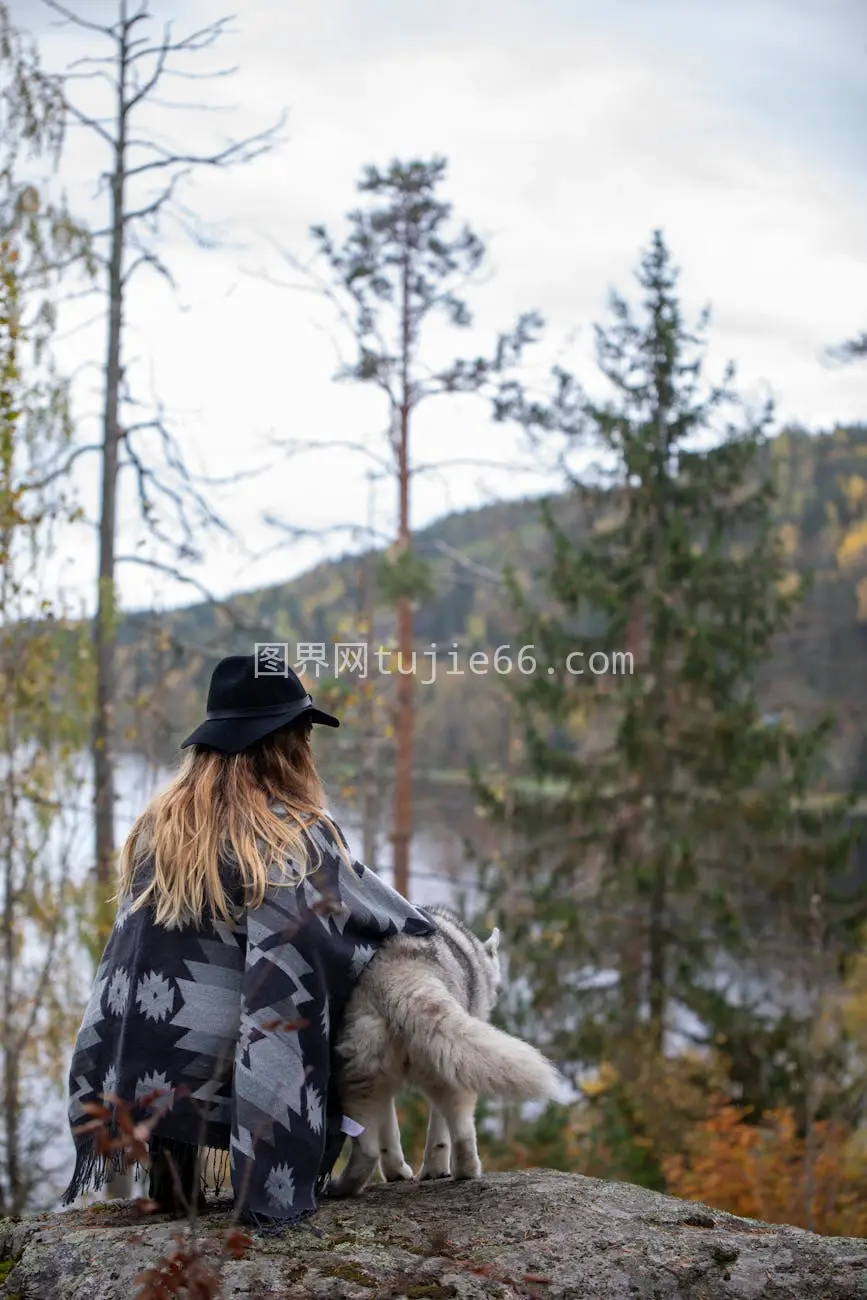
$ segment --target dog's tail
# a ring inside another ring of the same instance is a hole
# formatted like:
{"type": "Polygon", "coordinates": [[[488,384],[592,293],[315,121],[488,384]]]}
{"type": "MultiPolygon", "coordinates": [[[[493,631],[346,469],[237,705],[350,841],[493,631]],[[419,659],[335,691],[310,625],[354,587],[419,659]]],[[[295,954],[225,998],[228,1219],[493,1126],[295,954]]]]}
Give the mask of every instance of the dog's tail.
{"type": "Polygon", "coordinates": [[[426,976],[405,979],[399,988],[381,987],[379,992],[384,1001],[387,1021],[400,1033],[411,1065],[452,1085],[483,1096],[519,1100],[548,1099],[565,1100],[566,1080],[541,1053],[526,1043],[467,1013],[442,984],[434,983],[426,976]]]}

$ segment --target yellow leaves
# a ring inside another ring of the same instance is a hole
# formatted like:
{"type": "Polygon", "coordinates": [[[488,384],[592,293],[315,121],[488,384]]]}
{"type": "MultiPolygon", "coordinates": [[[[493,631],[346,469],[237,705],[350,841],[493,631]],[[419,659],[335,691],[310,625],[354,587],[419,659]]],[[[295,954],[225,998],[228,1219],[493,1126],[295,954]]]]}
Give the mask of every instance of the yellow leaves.
{"type": "Polygon", "coordinates": [[[860,475],[851,475],[841,479],[840,486],[850,508],[854,512],[867,503],[867,479],[860,475]]]}
{"type": "Polygon", "coordinates": [[[600,1066],[595,1077],[584,1081],[580,1086],[585,1096],[589,1098],[595,1098],[610,1090],[619,1080],[619,1074],[615,1067],[609,1062],[603,1062],[600,1066]]]}
{"type": "Polygon", "coordinates": [[[841,568],[845,568],[859,562],[865,555],[867,551],[867,518],[857,524],[846,534],[837,550],[837,561],[841,568]]]}
{"type": "Polygon", "coordinates": [[[783,550],[786,555],[791,557],[797,554],[799,545],[799,536],[797,526],[791,523],[785,523],[779,527],[778,533],[783,550]]]}
{"type": "Polygon", "coordinates": [[[860,579],[856,587],[857,616],[858,622],[867,622],[867,577],[860,579]]]}
{"type": "Polygon", "coordinates": [[[466,630],[466,638],[471,645],[476,645],[483,646],[486,642],[486,622],[484,616],[476,612],[471,612],[467,619],[466,630]]]}
{"type": "Polygon", "coordinates": [[[794,572],[788,572],[777,582],[776,586],[779,593],[784,596],[793,595],[797,593],[801,585],[801,580],[800,575],[794,572]]]}

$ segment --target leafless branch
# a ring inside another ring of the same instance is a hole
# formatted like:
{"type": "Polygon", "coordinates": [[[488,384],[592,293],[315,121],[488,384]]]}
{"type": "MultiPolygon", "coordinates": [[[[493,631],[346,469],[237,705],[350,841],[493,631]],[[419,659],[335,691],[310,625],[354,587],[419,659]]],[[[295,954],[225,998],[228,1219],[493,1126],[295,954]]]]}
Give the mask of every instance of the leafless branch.
{"type": "Polygon", "coordinates": [[[128,267],[122,277],[122,284],[125,288],[135,271],[143,265],[151,266],[160,276],[166,280],[173,289],[177,290],[177,284],[169,269],[153,250],[140,249],[139,254],[128,267]]]}
{"type": "Polygon", "coordinates": [[[86,66],[109,66],[114,67],[116,64],[116,57],[112,55],[110,56],[84,56],[74,60],[69,64],[67,72],[64,76],[68,76],[70,71],[86,66]]]}
{"type": "Polygon", "coordinates": [[[129,168],[126,173],[127,178],[174,166],[201,166],[220,167],[244,164],[266,153],[278,143],[278,133],[286,122],[287,114],[283,111],[275,124],[253,135],[237,141],[232,141],[221,150],[211,154],[184,154],[174,153],[153,142],[137,142],[143,147],[146,143],[159,157],[129,168]]]}
{"type": "MultiPolygon", "coordinates": [[[[187,481],[209,486],[226,486],[257,477],[273,468],[270,464],[263,465],[255,469],[238,471],[229,475],[216,477],[194,474],[181,462],[179,450],[174,449],[170,465],[184,476],[187,481]]],[[[152,418],[125,425],[124,433],[127,436],[146,430],[160,430],[160,420],[152,418]]]]}
{"type": "Polygon", "coordinates": [[[146,567],[169,576],[174,580],[192,587],[197,590],[208,603],[214,603],[214,596],[199,580],[167,563],[151,558],[140,556],[120,554],[116,556],[116,564],[132,564],[146,567]]]}
{"type": "Polygon", "coordinates": [[[190,174],[191,168],[187,167],[181,169],[173,175],[169,183],[156,198],[144,206],[124,213],[124,223],[155,216],[163,206],[172,200],[177,185],[190,174]]]}
{"type": "MultiPolygon", "coordinates": [[[[165,100],[151,95],[149,101],[151,105],[171,110],[181,110],[187,112],[201,112],[212,113],[237,112],[241,106],[237,103],[231,104],[207,104],[185,101],[165,100]]],[[[210,74],[211,76],[218,75],[233,75],[239,70],[238,66],[223,70],[218,74],[210,74]]]]}
{"type": "Polygon", "coordinates": [[[80,124],[96,131],[100,136],[112,149],[116,149],[116,142],[105,126],[103,122],[86,114],[65,97],[64,102],[65,108],[76,120],[80,124]]]}
{"type": "MultiPolygon", "coordinates": [[[[167,25],[165,29],[164,43],[156,50],[156,63],[151,75],[145,80],[134,94],[126,102],[124,111],[128,114],[139,103],[148,96],[151,91],[155,88],[162,75],[170,47],[168,41],[171,25],[167,25]]],[[[129,61],[134,61],[136,56],[132,55],[129,61]]]]}
{"type": "Polygon", "coordinates": [[[77,459],[83,455],[102,451],[99,444],[83,444],[73,449],[64,460],[63,464],[46,474],[43,478],[36,482],[27,484],[25,489],[29,492],[37,492],[42,490],[58,479],[67,475],[77,459]]]}
{"type": "Polygon", "coordinates": [[[47,7],[60,15],[64,19],[64,23],[59,25],[73,24],[84,29],[96,32],[114,38],[116,34],[116,25],[108,26],[101,25],[85,19],[56,0],[42,0],[47,7]]]}
{"type": "Polygon", "coordinates": [[[384,474],[389,474],[393,471],[391,464],[385,459],[379,456],[361,443],[350,439],[329,439],[322,441],[304,441],[289,439],[274,439],[272,446],[290,456],[296,456],[304,453],[337,449],[345,450],[365,456],[376,464],[384,474]]]}
{"type": "Polygon", "coordinates": [[[162,441],[167,467],[176,474],[182,491],[164,481],[156,471],[146,464],[132,444],[130,430],[125,430],[122,444],[126,459],[122,466],[132,468],[136,478],[141,516],[152,536],[174,551],[179,558],[198,559],[201,552],[195,540],[200,529],[195,529],[188,515],[191,505],[197,511],[202,525],[227,533],[231,530],[194,488],[189,474],[162,419],[156,418],[151,421],[138,423],[137,430],[149,429],[158,433],[162,441]],[[181,542],[168,537],[157,520],[156,513],[160,497],[171,503],[182,533],[181,542]]]}
{"type": "Polygon", "coordinates": [[[343,533],[356,542],[366,538],[383,546],[391,545],[395,538],[389,533],[382,533],[380,529],[372,528],[366,524],[329,524],[322,528],[304,528],[297,524],[290,524],[274,515],[263,515],[263,523],[270,528],[274,528],[283,534],[283,540],[256,552],[253,558],[261,560],[286,546],[286,539],[293,541],[310,541],[343,533]]]}
{"type": "Polygon", "coordinates": [[[104,310],[75,325],[54,335],[56,341],[64,341],[89,328],[100,321],[104,321],[104,310]]]}
{"type": "Polygon", "coordinates": [[[150,45],[136,51],[131,58],[136,59],[154,56],[165,56],[171,53],[198,52],[212,47],[226,31],[229,23],[235,20],[233,16],[227,16],[189,34],[176,41],[170,40],[171,23],[165,25],[163,42],[159,45],[150,45]]]}
{"type": "Polygon", "coordinates": [[[548,474],[546,470],[539,467],[537,462],[526,463],[508,462],[478,458],[451,458],[440,462],[424,463],[414,466],[411,472],[415,475],[458,466],[480,468],[487,468],[502,471],[521,473],[548,474]]]}
{"type": "Polygon", "coordinates": [[[117,88],[117,83],[109,74],[102,69],[96,69],[89,72],[73,72],[67,71],[64,75],[64,81],[74,81],[91,80],[99,78],[105,80],[116,94],[117,88]]]}
{"type": "Polygon", "coordinates": [[[436,540],[434,544],[436,550],[454,560],[461,568],[498,586],[502,587],[504,583],[503,575],[480,564],[468,558],[459,551],[442,540],[436,540]]]}

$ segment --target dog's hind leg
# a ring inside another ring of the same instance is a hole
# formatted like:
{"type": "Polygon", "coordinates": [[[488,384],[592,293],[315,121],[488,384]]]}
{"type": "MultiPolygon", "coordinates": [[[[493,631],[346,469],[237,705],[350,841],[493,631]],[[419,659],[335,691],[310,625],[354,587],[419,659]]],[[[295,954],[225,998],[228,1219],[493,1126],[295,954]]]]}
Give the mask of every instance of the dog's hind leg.
{"type": "Polygon", "coordinates": [[[455,1179],[473,1179],[481,1176],[482,1168],[478,1155],[475,1122],[476,1095],[462,1090],[437,1089],[435,1104],[441,1112],[450,1135],[452,1149],[451,1158],[451,1173],[455,1179]]]}
{"type": "Polygon", "coordinates": [[[359,1195],[370,1180],[379,1162],[380,1150],[380,1133],[385,1132],[389,1117],[388,1109],[392,1104],[391,1094],[381,1092],[362,1098],[354,1098],[348,1094],[343,1099],[344,1109],[364,1130],[358,1137],[352,1137],[350,1154],[346,1166],[338,1178],[330,1183],[329,1196],[340,1197],[359,1195]]]}
{"type": "Polygon", "coordinates": [[[443,1114],[431,1101],[423,1163],[419,1175],[419,1180],[446,1178],[450,1176],[451,1148],[451,1139],[448,1125],[443,1114]]]}
{"type": "Polygon", "coordinates": [[[387,1116],[380,1127],[380,1160],[382,1171],[386,1181],[408,1181],[413,1179],[414,1175],[412,1168],[405,1160],[402,1148],[400,1130],[394,1098],[389,1101],[387,1116]]]}

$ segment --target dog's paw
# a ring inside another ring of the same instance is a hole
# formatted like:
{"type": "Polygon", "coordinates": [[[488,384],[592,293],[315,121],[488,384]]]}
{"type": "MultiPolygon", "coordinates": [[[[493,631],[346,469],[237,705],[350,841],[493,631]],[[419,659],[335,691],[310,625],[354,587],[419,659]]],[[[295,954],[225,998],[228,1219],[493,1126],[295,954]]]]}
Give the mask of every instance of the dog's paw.
{"type": "Polygon", "coordinates": [[[425,1181],[446,1179],[450,1177],[450,1170],[447,1168],[443,1169],[435,1166],[423,1166],[419,1174],[419,1181],[425,1181]]]}
{"type": "Polygon", "coordinates": [[[482,1168],[480,1160],[473,1144],[458,1141],[454,1144],[452,1161],[454,1172],[454,1177],[459,1180],[476,1179],[482,1176],[482,1168]]]}
{"type": "Polygon", "coordinates": [[[414,1180],[414,1171],[408,1163],[405,1161],[395,1168],[390,1168],[384,1171],[384,1176],[387,1182],[408,1181],[414,1180]]]}
{"type": "Polygon", "coordinates": [[[351,1183],[341,1177],[330,1182],[326,1190],[326,1197],[336,1199],[342,1199],[360,1195],[364,1189],[364,1185],[353,1180],[351,1183]]]}

